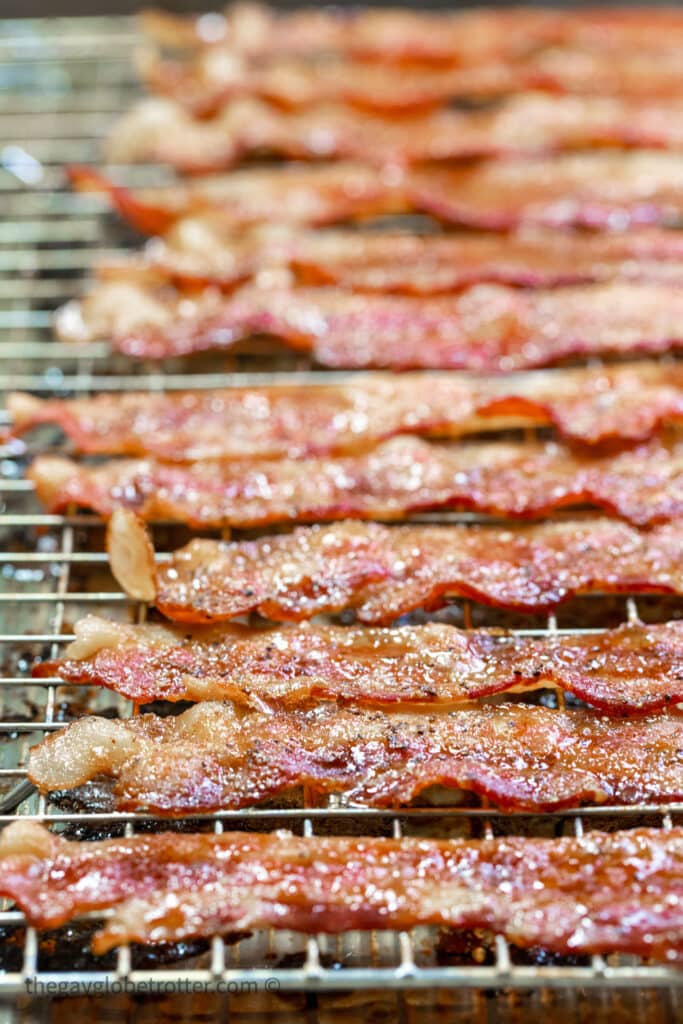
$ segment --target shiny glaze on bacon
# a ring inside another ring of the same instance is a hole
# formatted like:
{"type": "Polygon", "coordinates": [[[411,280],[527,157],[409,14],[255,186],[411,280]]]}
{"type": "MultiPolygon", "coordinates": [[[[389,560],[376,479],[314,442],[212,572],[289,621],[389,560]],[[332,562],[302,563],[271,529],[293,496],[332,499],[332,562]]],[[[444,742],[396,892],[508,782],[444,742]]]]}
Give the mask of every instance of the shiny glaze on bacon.
{"type": "Polygon", "coordinates": [[[440,623],[390,629],[298,625],[285,628],[255,630],[231,624],[188,629],[156,625],[127,626],[90,615],[75,625],[77,640],[66,649],[62,658],[34,665],[33,674],[40,677],[57,675],[69,683],[104,686],[135,702],[229,700],[259,709],[265,706],[292,708],[323,699],[377,706],[405,705],[446,706],[513,690],[555,685],[613,716],[648,713],[683,700],[683,621],[655,625],[629,624],[598,634],[528,637],[491,630],[462,630],[440,623]]]}
{"type": "Polygon", "coordinates": [[[151,460],[115,460],[93,468],[61,457],[39,456],[27,471],[41,501],[52,512],[62,512],[72,505],[90,509],[107,518],[116,506],[130,508],[144,521],[178,521],[194,527],[256,527],[278,522],[300,522],[346,518],[389,520],[404,518],[414,512],[454,508],[515,518],[542,518],[563,507],[588,504],[642,527],[683,517],[683,441],[669,443],[653,441],[618,455],[578,454],[554,443],[489,443],[440,446],[415,438],[395,438],[366,453],[302,460],[202,461],[180,466],[151,460]]]}
{"type": "Polygon", "coordinates": [[[281,112],[257,100],[236,100],[226,106],[211,120],[194,120],[180,105],[169,99],[145,99],[132,108],[114,127],[107,144],[108,158],[114,163],[147,162],[167,163],[186,173],[207,173],[229,168],[251,156],[267,153],[287,158],[309,160],[340,159],[363,160],[379,164],[413,164],[422,162],[584,149],[592,146],[649,147],[677,150],[683,149],[683,100],[648,102],[592,97],[584,98],[522,93],[492,110],[459,111],[445,108],[415,116],[387,119],[339,105],[321,106],[302,113],[281,112]]]}
{"type": "Polygon", "coordinates": [[[110,338],[114,349],[132,357],[159,360],[215,349],[228,350],[247,338],[259,335],[273,336],[294,350],[308,352],[318,364],[337,368],[454,369],[498,372],[552,365],[572,357],[667,352],[683,347],[683,288],[650,282],[615,282],[527,292],[499,285],[479,284],[457,295],[422,298],[379,294],[357,294],[333,288],[270,288],[249,284],[228,297],[210,288],[191,298],[182,292],[118,281],[99,283],[81,303],[71,303],[58,313],[57,331],[64,340],[84,341],[99,337],[110,338]]]}
{"type": "Polygon", "coordinates": [[[638,150],[629,152],[611,151],[564,154],[553,158],[539,157],[525,160],[503,159],[485,162],[468,168],[438,169],[414,173],[405,186],[413,207],[446,223],[489,230],[508,231],[525,224],[552,227],[578,227],[596,229],[623,229],[645,224],[678,223],[683,215],[683,166],[675,154],[651,150],[638,150]]]}
{"type": "MultiPolygon", "coordinates": [[[[579,32],[579,24],[544,10],[443,13],[397,9],[382,10],[372,9],[344,13],[316,10],[283,13],[259,4],[235,4],[222,18],[213,21],[208,32],[199,22],[155,11],[142,13],[142,25],[146,34],[166,47],[203,51],[260,61],[281,56],[301,56],[309,59],[319,55],[348,54],[362,59],[394,63],[436,63],[451,64],[474,63],[483,58],[523,54],[542,43],[562,40],[579,32]]],[[[630,30],[614,22],[601,24],[600,36],[614,44],[632,39],[636,25],[646,24],[640,17],[630,30]]],[[[665,31],[678,32],[679,20],[673,16],[657,22],[665,31]]],[[[589,24],[585,19],[580,31],[588,42],[589,24]]]]}
{"type": "MultiPolygon", "coordinates": [[[[643,533],[616,521],[599,519],[559,522],[507,529],[491,527],[387,526],[346,521],[329,526],[299,528],[289,534],[231,543],[196,538],[156,569],[157,606],[169,618],[189,622],[219,621],[257,610],[275,620],[302,621],[320,613],[354,609],[361,623],[387,624],[415,608],[440,608],[448,594],[466,597],[496,606],[529,610],[553,608],[575,594],[612,592],[657,593],[683,593],[683,572],[680,555],[683,538],[683,523],[673,523],[643,533]]],[[[117,541],[126,543],[126,530],[117,541]]]]}
{"type": "MultiPolygon", "coordinates": [[[[682,282],[683,240],[672,230],[652,228],[623,233],[581,234],[532,230],[501,236],[485,234],[404,235],[387,233],[329,232],[293,240],[286,261],[299,283],[336,284],[348,290],[423,295],[453,292],[481,282],[537,288],[615,280],[655,280],[677,285],[682,282]]],[[[161,243],[156,256],[155,269],[161,273],[170,271],[171,280],[181,281],[180,273],[173,279],[175,253],[161,243]]],[[[189,282],[201,282],[201,268],[196,279],[192,277],[192,255],[179,255],[189,282]]],[[[209,272],[202,283],[214,283],[209,272]]]]}
{"type": "Polygon", "coordinates": [[[348,57],[312,61],[305,58],[277,58],[255,64],[219,50],[203,50],[190,61],[166,60],[149,51],[139,63],[140,72],[150,91],[172,98],[195,116],[212,116],[234,98],[254,97],[290,111],[314,107],[321,103],[342,103],[375,113],[398,114],[429,110],[455,99],[493,99],[530,89],[590,97],[609,97],[638,100],[670,100],[681,96],[680,51],[675,45],[611,51],[607,55],[602,48],[562,47],[544,50],[518,62],[489,61],[450,67],[414,64],[394,69],[348,57]]]}
{"type": "Polygon", "coordinates": [[[543,840],[516,836],[484,840],[453,840],[364,838],[300,838],[287,833],[159,833],[92,842],[69,842],[36,823],[18,820],[7,827],[0,838],[0,893],[16,901],[34,927],[55,928],[90,910],[114,908],[114,913],[92,940],[96,954],[126,942],[168,942],[231,931],[270,926],[311,933],[377,929],[406,929],[434,923],[452,928],[488,927],[518,946],[572,954],[620,951],[675,962],[683,955],[683,829],[638,829],[543,840]]]}
{"type": "Polygon", "coordinates": [[[297,223],[317,226],[403,212],[410,209],[410,203],[399,186],[396,169],[381,171],[370,166],[335,162],[329,165],[251,168],[240,172],[196,178],[164,187],[131,190],[117,185],[90,167],[74,166],[66,169],[72,184],[79,190],[104,194],[114,209],[138,230],[149,235],[164,234],[178,218],[199,212],[219,210],[235,229],[266,223],[297,223]]]}
{"type": "Polygon", "coordinates": [[[264,271],[288,269],[296,282],[304,284],[336,284],[353,291],[430,295],[457,291],[481,282],[533,288],[616,280],[645,280],[683,284],[683,239],[677,231],[653,228],[623,233],[567,234],[535,230],[498,237],[490,234],[422,234],[392,231],[327,230],[310,231],[282,226],[267,226],[237,235],[219,213],[181,219],[163,239],[152,240],[141,254],[98,265],[97,276],[100,280],[171,285],[188,291],[212,284],[227,292],[264,271]]]}
{"type": "Polygon", "coordinates": [[[215,112],[222,102],[235,96],[256,96],[290,107],[342,100],[370,109],[399,111],[437,105],[456,97],[489,97],[533,87],[595,95],[672,97],[681,93],[680,58],[681,22],[677,12],[653,12],[651,7],[647,12],[605,13],[531,11],[460,12],[447,18],[409,12],[365,12],[349,20],[328,19],[321,13],[293,16],[297,31],[281,30],[282,15],[233,13],[222,23],[212,21],[210,38],[190,24],[155,14],[145,22],[149,31],[162,45],[196,50],[188,60],[162,60],[156,52],[146,51],[138,65],[149,89],[175,97],[200,115],[215,112]]]}
{"type": "Polygon", "coordinates": [[[349,54],[368,60],[402,63],[475,64],[486,58],[518,59],[552,43],[590,48],[598,46],[611,52],[683,44],[683,16],[674,8],[554,10],[540,8],[484,9],[443,13],[396,8],[387,10],[369,9],[342,13],[321,9],[285,13],[261,4],[240,3],[210,22],[181,18],[158,11],[143,12],[142,23],[145,33],[165,46],[175,49],[219,51],[259,60],[285,55],[349,54]]]}
{"type": "Polygon", "coordinates": [[[116,810],[151,812],[174,816],[250,806],[301,786],[315,794],[339,793],[347,802],[370,806],[408,805],[431,786],[475,792],[503,810],[552,811],[588,803],[666,803],[683,799],[683,717],[661,715],[630,721],[608,719],[589,711],[563,711],[522,704],[504,704],[438,714],[405,714],[321,706],[309,710],[271,713],[238,711],[231,705],[210,702],[196,705],[177,717],[162,718],[148,713],[124,721],[93,717],[82,718],[31,749],[27,774],[41,792],[70,790],[100,776],[114,780],[113,799],[116,810]]]}
{"type": "MultiPolygon", "coordinates": [[[[606,54],[602,47],[559,47],[543,51],[514,71],[523,79],[525,86],[578,95],[609,96],[648,100],[665,100],[681,96],[680,48],[661,39],[658,45],[646,45],[634,48],[613,50],[606,54]]],[[[493,87],[493,67],[488,74],[493,87]]],[[[486,83],[486,76],[482,73],[482,89],[486,83]]],[[[501,69],[501,83],[505,72],[501,69]]],[[[212,94],[205,90],[207,98],[212,94]]]]}
{"type": "MultiPolygon", "coordinates": [[[[513,64],[497,61],[447,67],[427,64],[410,64],[396,69],[351,57],[338,56],[315,61],[304,57],[274,58],[265,62],[252,62],[221,50],[202,50],[190,60],[164,60],[156,52],[146,52],[138,62],[140,73],[149,90],[158,95],[171,98],[196,117],[215,116],[228,102],[242,98],[257,98],[283,110],[299,110],[315,107],[322,103],[339,103],[376,114],[399,115],[429,111],[455,98],[492,99],[530,87],[543,87],[547,77],[549,88],[556,92],[564,70],[557,58],[549,63],[513,64]]],[[[660,87],[656,94],[674,97],[680,94],[680,78],[676,81],[670,68],[667,76],[668,94],[660,87]]],[[[582,75],[573,63],[568,69],[569,81],[579,89],[582,75]]],[[[652,60],[654,83],[661,81],[663,73],[652,60]]],[[[642,94],[647,98],[656,86],[642,83],[642,94]]]]}
{"type": "Polygon", "coordinates": [[[78,189],[103,193],[122,217],[146,234],[163,234],[178,218],[206,210],[220,210],[234,228],[279,221],[315,225],[336,223],[392,213],[423,212],[447,223],[487,230],[509,231],[524,225],[622,229],[650,224],[677,223],[683,215],[683,169],[678,155],[654,150],[592,152],[523,159],[501,159],[463,168],[403,171],[340,163],[253,169],[242,172],[195,178],[181,184],[140,190],[122,189],[91,168],[70,168],[70,178],[78,189]]]}
{"type": "Polygon", "coordinates": [[[613,448],[650,438],[664,426],[683,422],[683,366],[642,362],[605,367],[538,371],[495,379],[449,374],[356,377],[350,384],[211,389],[188,392],[99,394],[89,399],[41,399],[22,393],[9,393],[6,405],[12,419],[11,436],[16,438],[42,424],[58,424],[80,452],[117,455],[150,455],[172,462],[216,458],[247,459],[347,453],[369,447],[398,434],[418,434],[451,437],[506,428],[553,426],[566,440],[583,445],[609,445],[613,448]]]}

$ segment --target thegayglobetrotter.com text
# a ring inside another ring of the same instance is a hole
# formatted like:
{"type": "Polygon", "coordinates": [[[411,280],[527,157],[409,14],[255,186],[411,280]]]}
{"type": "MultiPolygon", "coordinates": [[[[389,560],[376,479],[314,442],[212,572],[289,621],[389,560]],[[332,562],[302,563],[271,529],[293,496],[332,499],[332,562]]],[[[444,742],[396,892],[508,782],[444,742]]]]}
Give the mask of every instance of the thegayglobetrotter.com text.
{"type": "Polygon", "coordinates": [[[275,977],[269,977],[258,981],[240,980],[230,980],[219,978],[208,980],[197,980],[189,978],[163,979],[146,978],[133,980],[127,977],[96,979],[43,979],[39,977],[29,977],[24,980],[27,995],[54,997],[73,995],[117,995],[129,993],[170,994],[196,994],[212,992],[233,995],[239,995],[277,992],[280,988],[280,981],[275,977]]]}

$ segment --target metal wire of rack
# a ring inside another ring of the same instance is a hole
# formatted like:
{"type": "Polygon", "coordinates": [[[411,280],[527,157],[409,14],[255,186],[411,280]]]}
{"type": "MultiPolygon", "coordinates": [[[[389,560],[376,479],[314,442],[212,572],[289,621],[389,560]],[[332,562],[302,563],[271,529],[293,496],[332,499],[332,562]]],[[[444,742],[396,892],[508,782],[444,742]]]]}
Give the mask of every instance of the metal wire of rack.
{"type": "MultiPolygon", "coordinates": [[[[129,19],[91,19],[5,23],[0,48],[0,389],[21,388],[55,396],[131,388],[171,389],[300,381],[312,384],[344,375],[312,371],[301,357],[285,356],[263,369],[263,356],[223,356],[206,372],[191,375],[182,367],[137,367],[111,358],[104,344],[79,351],[52,341],[49,323],[53,307],[79,291],[79,281],[97,257],[135,245],[135,239],[109,217],[98,200],[69,194],[61,168],[62,161],[97,161],[101,135],[137,92],[131,57],[137,36],[129,19]]],[[[136,951],[124,947],[104,966],[93,959],[77,971],[54,963],[18,910],[0,910],[2,937],[20,937],[6,963],[0,962],[0,995],[25,994],[27,978],[47,983],[72,979],[103,983],[125,980],[130,991],[181,979],[207,986],[263,984],[275,977],[278,989],[323,993],[367,989],[584,989],[593,988],[668,989],[667,1015],[676,1020],[683,971],[622,956],[546,960],[511,949],[501,937],[478,936],[467,954],[452,955],[434,931],[303,937],[290,933],[259,933],[236,942],[214,938],[206,951],[187,960],[140,965],[136,951]]],[[[56,678],[31,680],[29,671],[34,657],[56,656],[71,639],[73,622],[91,610],[130,621],[142,621],[147,611],[121,593],[107,571],[102,522],[92,515],[55,516],[42,513],[21,478],[22,459],[7,448],[0,453],[0,752],[0,826],[19,817],[52,823],[70,835],[130,834],[155,822],[149,815],[66,809],[27,791],[25,765],[28,746],[86,710],[129,715],[133,706],[110,695],[66,686],[56,678]]],[[[667,828],[683,819],[683,805],[597,808],[543,815],[503,815],[487,807],[422,806],[396,812],[345,807],[333,799],[326,806],[308,805],[304,793],[299,804],[218,813],[193,822],[195,828],[291,828],[305,834],[328,833],[487,835],[516,831],[547,835],[579,833],[586,827],[618,828],[644,822],[667,828]]],[[[640,614],[656,618],[683,614],[680,601],[597,599],[582,600],[554,617],[519,617],[509,625],[523,633],[595,631],[640,614]]],[[[465,625],[491,623],[493,613],[458,601],[448,611],[465,625]]],[[[161,556],[178,542],[179,530],[161,525],[161,556]]],[[[476,516],[449,516],[470,523],[476,516]]]]}

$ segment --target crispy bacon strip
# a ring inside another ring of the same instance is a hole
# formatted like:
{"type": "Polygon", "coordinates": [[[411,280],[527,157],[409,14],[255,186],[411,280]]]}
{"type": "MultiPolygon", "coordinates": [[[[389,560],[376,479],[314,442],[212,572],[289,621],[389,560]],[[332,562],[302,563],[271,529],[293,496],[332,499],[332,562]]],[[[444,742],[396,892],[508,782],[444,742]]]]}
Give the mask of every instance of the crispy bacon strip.
{"type": "Polygon", "coordinates": [[[61,457],[39,456],[27,472],[42,503],[52,512],[62,512],[73,504],[109,517],[116,506],[130,508],[144,521],[178,521],[194,527],[254,527],[279,522],[300,522],[349,518],[386,520],[400,519],[417,511],[456,508],[516,518],[540,518],[564,507],[589,504],[642,527],[683,517],[683,442],[651,442],[618,455],[577,454],[555,444],[489,443],[443,447],[415,438],[395,438],[366,453],[332,458],[222,462],[201,461],[182,466],[148,460],[117,460],[92,468],[61,457]]]}
{"type": "Polygon", "coordinates": [[[505,704],[439,714],[399,714],[325,706],[294,712],[240,712],[231,705],[211,702],[194,706],[177,717],[163,718],[148,713],[124,721],[93,717],[82,718],[30,750],[28,775],[42,793],[72,789],[100,776],[114,780],[113,799],[116,810],[143,810],[173,816],[245,807],[302,786],[318,794],[338,792],[346,801],[371,806],[407,805],[431,786],[475,792],[505,810],[551,811],[588,803],[674,802],[683,798],[683,718],[662,715],[631,721],[612,720],[588,711],[566,712],[522,704],[505,704]]]}
{"type": "MultiPolygon", "coordinates": [[[[320,10],[281,13],[261,4],[234,4],[220,17],[213,16],[209,24],[171,16],[157,11],[142,13],[142,26],[145,33],[164,45],[182,49],[209,48],[226,54],[261,59],[284,55],[312,57],[317,54],[345,53],[369,60],[412,63],[420,61],[450,64],[475,61],[489,56],[522,53],[544,41],[558,41],[577,28],[548,11],[486,12],[480,11],[446,15],[400,9],[355,11],[341,15],[320,10]]],[[[678,20],[672,17],[663,23],[664,30],[677,30],[678,20]]],[[[612,36],[616,29],[610,26],[612,36]]]]}
{"type": "Polygon", "coordinates": [[[417,925],[438,924],[453,928],[489,927],[521,947],[539,946],[556,953],[628,952],[675,963],[683,952],[683,829],[640,829],[547,840],[513,836],[487,840],[451,840],[364,838],[300,838],[287,833],[160,833],[93,842],[69,842],[34,822],[16,821],[0,837],[0,892],[16,901],[34,927],[55,928],[88,911],[114,907],[114,914],[92,940],[98,954],[126,941],[166,942],[258,927],[289,928],[305,932],[338,932],[354,929],[407,929],[417,925]]]}
{"type": "Polygon", "coordinates": [[[479,284],[457,295],[424,298],[343,292],[335,288],[269,288],[249,284],[228,297],[210,288],[189,299],[186,293],[120,281],[100,282],[83,301],[63,307],[57,319],[57,331],[64,340],[87,341],[100,337],[110,338],[114,349],[133,357],[160,360],[215,349],[229,349],[246,338],[265,334],[282,340],[288,347],[309,353],[321,365],[340,368],[457,369],[498,372],[552,365],[572,357],[668,352],[683,347],[683,289],[651,282],[618,282],[525,292],[498,285],[479,284]]]}
{"type": "MultiPolygon", "coordinates": [[[[497,606],[533,610],[555,607],[573,595],[610,592],[654,593],[683,593],[683,572],[680,555],[683,533],[681,520],[641,533],[620,522],[598,519],[547,523],[513,530],[489,527],[386,526],[348,522],[296,529],[293,533],[231,543],[196,538],[156,569],[156,605],[168,618],[188,622],[220,621],[256,610],[274,620],[302,621],[321,613],[354,609],[361,623],[388,624],[415,608],[439,608],[450,593],[497,606]]],[[[124,513],[109,532],[109,548],[112,555],[137,527],[124,513]]]]}
{"type": "Polygon", "coordinates": [[[572,150],[595,146],[683,148],[683,100],[644,102],[594,97],[581,98],[522,93],[493,110],[463,111],[441,109],[417,116],[387,119],[342,106],[320,106],[303,113],[280,112],[257,100],[233,101],[211,120],[194,120],[180,105],[169,99],[145,99],[131,109],[115,126],[109,138],[107,152],[112,162],[124,163],[149,161],[167,163],[183,172],[208,173],[232,167],[247,157],[263,153],[303,160],[340,159],[364,160],[381,165],[388,163],[403,164],[504,155],[572,150]]]}
{"type": "MultiPolygon", "coordinates": [[[[225,104],[235,99],[250,98],[261,99],[284,110],[299,110],[316,106],[321,103],[340,103],[379,114],[406,114],[433,109],[454,98],[491,99],[538,84],[559,92],[557,82],[562,80],[563,68],[557,58],[529,66],[495,61],[466,65],[446,66],[423,64],[404,65],[397,69],[351,57],[338,57],[315,60],[304,57],[275,58],[264,62],[253,62],[220,48],[201,51],[190,60],[165,60],[155,51],[145,51],[138,59],[139,72],[149,90],[159,95],[170,97],[195,116],[204,117],[216,115],[225,104]]],[[[680,94],[680,80],[676,86],[671,69],[667,79],[672,97],[680,94]]],[[[581,76],[575,65],[570,65],[567,76],[578,87],[581,76]]],[[[652,60],[655,83],[664,75],[652,60]]],[[[650,94],[643,83],[644,97],[650,94]]]]}
{"type": "Polygon", "coordinates": [[[281,222],[322,225],[403,212],[411,207],[399,186],[396,169],[381,171],[374,167],[343,163],[327,165],[251,168],[242,172],[198,178],[165,187],[133,190],[120,187],[92,168],[75,166],[66,169],[72,183],[79,190],[103,193],[121,216],[141,232],[151,235],[163,234],[180,218],[196,212],[219,210],[234,229],[260,224],[281,222]]]}
{"type": "Polygon", "coordinates": [[[135,702],[229,700],[245,706],[292,708],[323,699],[370,705],[451,705],[513,690],[555,685],[611,715],[644,714],[683,700],[683,621],[673,621],[658,625],[629,624],[595,635],[527,637],[488,630],[462,630],[440,623],[391,629],[301,626],[257,631],[234,625],[199,627],[192,630],[156,625],[129,626],[90,616],[76,624],[76,640],[65,650],[63,658],[37,664],[32,672],[38,677],[59,675],[65,682],[106,687],[135,702]]]}
{"type": "Polygon", "coordinates": [[[382,114],[403,114],[433,109],[456,98],[493,99],[530,89],[590,97],[596,96],[638,100],[671,100],[681,96],[680,48],[661,42],[657,47],[604,51],[603,47],[564,46],[542,51],[521,61],[509,62],[494,60],[455,66],[415,64],[394,69],[349,57],[319,60],[304,58],[278,58],[256,63],[219,48],[204,49],[190,60],[166,60],[155,51],[146,51],[138,61],[140,74],[151,91],[173,99],[196,116],[214,116],[226,103],[237,98],[257,98],[293,111],[326,103],[341,103],[382,114]]]}
{"type": "MultiPolygon", "coordinates": [[[[516,71],[523,79],[525,86],[579,95],[610,96],[647,100],[665,100],[681,96],[683,87],[680,70],[680,48],[676,45],[669,45],[666,40],[660,39],[658,44],[645,44],[631,48],[611,50],[606,53],[603,47],[566,46],[542,51],[516,71]]],[[[493,67],[488,74],[493,91],[493,67]]],[[[208,101],[211,91],[207,87],[203,93],[208,101]]],[[[482,73],[482,90],[486,84],[486,76],[482,73]]],[[[212,64],[207,55],[204,66],[212,64]]],[[[501,83],[505,73],[501,70],[501,83]]]]}
{"type": "Polygon", "coordinates": [[[170,462],[221,458],[290,457],[353,452],[400,434],[428,434],[452,437],[489,430],[552,425],[565,439],[585,445],[617,445],[649,439],[664,426],[683,422],[683,367],[679,364],[635,363],[605,367],[539,371],[496,379],[446,374],[358,377],[346,385],[240,388],[186,392],[101,394],[94,397],[67,400],[41,399],[23,393],[9,393],[6,407],[12,418],[11,436],[17,437],[42,424],[58,424],[81,453],[118,455],[151,455],[170,462]]]}
{"type": "Polygon", "coordinates": [[[402,173],[395,167],[379,171],[368,166],[339,164],[268,168],[197,178],[181,184],[133,191],[117,186],[91,168],[70,168],[70,177],[76,188],[103,193],[122,217],[146,234],[164,234],[178,218],[206,210],[221,210],[234,229],[275,221],[319,225],[409,211],[427,213],[444,222],[487,230],[510,231],[522,225],[628,229],[639,225],[677,222],[683,215],[683,169],[678,155],[649,149],[629,152],[612,151],[569,154],[548,158],[498,160],[463,168],[414,170],[402,173]]]}
{"type": "Polygon", "coordinates": [[[677,231],[653,228],[624,233],[566,234],[544,231],[527,231],[500,237],[489,234],[424,234],[390,231],[327,230],[309,231],[270,226],[237,235],[218,213],[181,219],[164,238],[151,240],[142,253],[97,266],[98,279],[171,285],[190,291],[209,284],[226,291],[264,271],[287,268],[299,284],[336,284],[353,291],[430,295],[457,291],[481,282],[536,288],[622,279],[659,281],[679,285],[683,282],[683,239],[677,231]]]}
{"type": "MultiPolygon", "coordinates": [[[[652,228],[623,233],[563,234],[554,231],[530,230],[502,236],[475,233],[418,235],[383,232],[333,231],[311,234],[292,239],[288,253],[286,243],[282,241],[283,259],[300,283],[335,284],[354,291],[427,295],[454,292],[481,282],[536,288],[617,280],[657,280],[679,285],[683,278],[683,240],[676,231],[652,228]]],[[[181,281],[181,265],[189,283],[216,283],[205,263],[203,280],[198,255],[173,249],[172,238],[153,248],[150,261],[159,274],[170,271],[172,280],[181,281]],[[176,255],[180,264],[177,276],[173,278],[176,255]],[[193,277],[191,262],[200,273],[193,277]]],[[[268,266],[268,258],[264,253],[259,266],[268,266]]],[[[268,247],[271,260],[274,246],[268,247]]]]}
{"type": "Polygon", "coordinates": [[[259,4],[244,3],[231,6],[223,15],[200,20],[178,18],[156,10],[142,14],[143,31],[165,46],[190,50],[198,48],[224,49],[227,53],[262,59],[276,56],[342,53],[385,62],[470,63],[475,64],[486,58],[520,58],[551,42],[584,47],[599,46],[614,51],[683,44],[683,18],[677,9],[642,8],[638,9],[554,10],[539,8],[495,9],[439,13],[401,9],[373,9],[341,14],[321,9],[284,13],[259,4]]]}
{"type": "Polygon", "coordinates": [[[673,96],[681,93],[680,62],[681,20],[677,12],[645,12],[589,13],[536,11],[472,12],[437,17],[411,12],[368,12],[341,20],[312,14],[289,16],[292,29],[282,29],[282,16],[253,9],[195,25],[155,13],[145,19],[146,29],[162,44],[196,51],[190,60],[163,60],[153,51],[145,54],[139,68],[149,88],[173,96],[198,113],[209,113],[233,95],[257,96],[291,106],[341,100],[377,109],[400,110],[439,104],[454,97],[500,95],[532,86],[597,95],[673,96]],[[561,44],[548,51],[547,44],[561,44]],[[401,63],[393,69],[386,62],[401,63]]]}
{"type": "Polygon", "coordinates": [[[576,226],[594,229],[623,229],[645,224],[677,223],[683,214],[683,167],[675,154],[656,151],[641,150],[629,152],[611,151],[561,155],[554,158],[513,159],[490,161],[469,168],[415,172],[405,187],[413,207],[446,223],[492,230],[511,230],[524,224],[558,227],[576,226]]]}

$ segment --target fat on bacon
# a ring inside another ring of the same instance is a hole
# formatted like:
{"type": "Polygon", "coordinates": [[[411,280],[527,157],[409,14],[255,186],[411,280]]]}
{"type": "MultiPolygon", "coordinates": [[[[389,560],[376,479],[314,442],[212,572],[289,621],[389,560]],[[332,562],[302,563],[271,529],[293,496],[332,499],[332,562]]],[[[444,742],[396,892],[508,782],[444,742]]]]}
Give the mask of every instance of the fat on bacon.
{"type": "Polygon", "coordinates": [[[469,510],[516,519],[542,518],[562,508],[587,504],[642,527],[673,520],[683,515],[683,441],[652,441],[621,453],[607,455],[572,451],[556,443],[488,442],[441,446],[418,438],[398,437],[364,453],[309,459],[270,459],[174,464],[152,460],[113,460],[93,467],[57,456],[39,455],[27,472],[41,501],[50,512],[64,512],[70,505],[90,509],[108,518],[118,505],[130,509],[146,521],[178,521],[194,527],[256,527],[281,522],[301,522],[352,518],[387,521],[403,519],[415,512],[450,509],[469,510]]]}
{"type": "Polygon", "coordinates": [[[35,664],[33,674],[40,677],[57,675],[70,684],[103,686],[141,705],[158,700],[179,701],[227,700],[256,709],[267,707],[290,709],[325,700],[389,708],[396,706],[448,707],[511,690],[558,687],[611,715],[646,714],[683,700],[683,622],[675,620],[662,624],[629,623],[601,633],[532,637],[491,630],[463,630],[439,622],[391,629],[302,625],[254,630],[233,623],[191,629],[155,624],[132,626],[89,615],[75,625],[76,637],[60,658],[35,664]]]}
{"type": "Polygon", "coordinates": [[[408,929],[418,925],[492,929],[516,945],[569,954],[627,952],[676,964],[683,954],[683,829],[645,828],[554,839],[538,839],[515,836],[484,840],[441,840],[414,838],[301,838],[288,833],[162,833],[88,842],[67,841],[39,824],[20,820],[9,825],[0,836],[0,893],[16,901],[32,926],[53,929],[88,911],[115,910],[92,940],[97,955],[125,942],[159,943],[261,927],[287,928],[308,933],[377,929],[408,929]]]}
{"type": "Polygon", "coordinates": [[[235,542],[196,538],[156,568],[143,525],[133,512],[117,506],[108,525],[108,548],[114,574],[124,589],[133,595],[143,591],[169,619],[196,623],[220,621],[254,611],[278,621],[302,621],[318,614],[353,609],[361,623],[388,624],[415,608],[438,609],[450,594],[501,607],[538,611],[555,607],[575,595],[602,593],[683,593],[683,574],[680,556],[683,532],[680,519],[644,532],[609,519],[568,520],[507,528],[488,526],[393,526],[345,521],[328,526],[299,527],[292,532],[235,542]]]}
{"type": "Polygon", "coordinates": [[[73,790],[98,777],[111,780],[113,806],[118,810],[151,812],[174,816],[246,807],[302,787],[318,796],[337,792],[346,802],[379,807],[409,804],[431,787],[474,792],[504,810],[543,812],[587,804],[667,803],[683,798],[683,766],[679,754],[683,741],[683,717],[665,715],[622,721],[580,710],[563,711],[524,704],[484,706],[442,714],[398,713],[324,705],[301,711],[243,712],[228,704],[209,702],[196,705],[175,718],[146,714],[123,720],[85,716],[31,749],[28,776],[42,793],[73,790]]]}
{"type": "Polygon", "coordinates": [[[178,392],[101,393],[91,398],[45,399],[22,393],[9,393],[6,405],[12,421],[9,436],[17,438],[44,424],[58,425],[80,452],[93,454],[153,456],[172,463],[208,459],[299,458],[312,455],[352,453],[399,435],[451,437],[510,428],[553,426],[565,440],[579,446],[622,447],[654,436],[665,427],[674,427],[683,420],[683,370],[677,362],[670,365],[643,362],[602,367],[538,371],[495,378],[453,374],[361,375],[345,384],[213,389],[178,392]]]}

